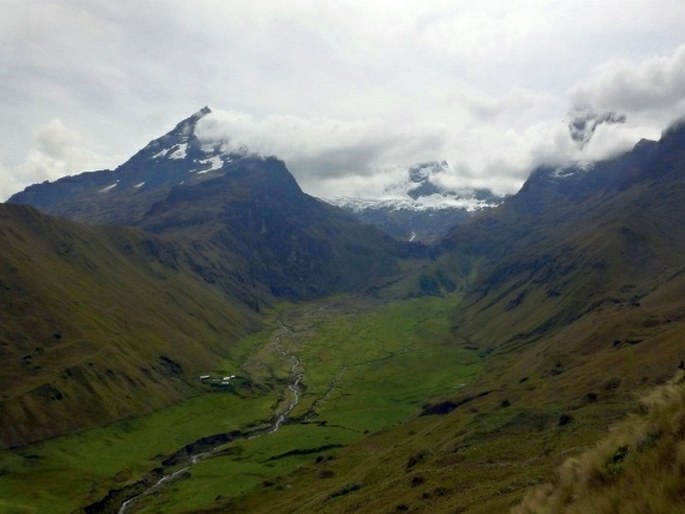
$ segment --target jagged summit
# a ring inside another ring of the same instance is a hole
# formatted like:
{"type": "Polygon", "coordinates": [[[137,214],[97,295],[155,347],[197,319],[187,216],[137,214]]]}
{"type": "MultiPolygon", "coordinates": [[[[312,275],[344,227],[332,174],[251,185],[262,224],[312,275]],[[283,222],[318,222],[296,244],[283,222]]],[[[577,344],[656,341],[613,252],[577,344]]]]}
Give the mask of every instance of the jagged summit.
{"type": "Polygon", "coordinates": [[[201,109],[179,123],[169,132],[163,136],[152,141],[132,158],[136,158],[140,154],[147,157],[149,153],[155,154],[152,156],[159,156],[166,150],[175,150],[170,154],[175,156],[175,158],[179,158],[184,152],[179,150],[181,145],[188,144],[197,139],[194,132],[198,121],[208,114],[212,112],[210,108],[206,106],[201,109]]]}
{"type": "Polygon", "coordinates": [[[240,151],[227,151],[220,142],[202,142],[195,133],[198,121],[212,112],[207,105],[176,125],[171,131],[151,141],[124,163],[113,170],[100,170],[62,178],[56,181],[33,185],[12,196],[7,202],[33,205],[48,213],[88,222],[130,224],[139,220],[154,203],[163,199],[173,187],[192,184],[220,176],[236,168],[262,159],[244,149],[240,151]]]}
{"type": "Polygon", "coordinates": [[[421,197],[430,196],[436,194],[440,194],[445,191],[432,181],[432,177],[448,170],[449,168],[448,164],[444,161],[440,163],[435,161],[412,166],[409,170],[410,187],[406,194],[415,200],[421,197]]]}
{"type": "MultiPolygon", "coordinates": [[[[125,163],[115,169],[123,175],[138,175],[131,171],[141,165],[162,172],[170,176],[155,177],[154,179],[182,183],[188,178],[181,175],[181,182],[176,181],[174,171],[169,165],[176,161],[183,163],[183,172],[192,173],[200,175],[221,169],[223,165],[237,158],[244,157],[246,152],[239,154],[224,151],[220,144],[203,144],[195,134],[198,121],[213,111],[206,106],[177,124],[171,131],[149,143],[125,163]]],[[[135,176],[133,187],[144,187],[148,183],[142,184],[138,181],[143,176],[135,176]]]]}

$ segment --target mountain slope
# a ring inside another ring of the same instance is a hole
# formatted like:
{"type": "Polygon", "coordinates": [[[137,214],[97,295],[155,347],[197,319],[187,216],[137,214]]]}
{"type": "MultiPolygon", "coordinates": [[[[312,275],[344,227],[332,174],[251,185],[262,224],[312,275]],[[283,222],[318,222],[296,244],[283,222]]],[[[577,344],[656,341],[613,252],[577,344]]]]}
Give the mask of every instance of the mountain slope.
{"type": "Polygon", "coordinates": [[[47,217],[28,207],[0,205],[0,319],[0,445],[7,446],[19,445],[158,408],[194,394],[193,375],[213,366],[216,359],[229,353],[232,344],[252,321],[239,304],[198,280],[196,276],[182,269],[173,254],[178,250],[166,240],[134,230],[92,227],[47,217]]]}
{"type": "Polygon", "coordinates": [[[399,273],[397,258],[406,250],[378,230],[364,225],[340,210],[303,193],[281,161],[271,158],[244,165],[223,176],[191,186],[179,186],[173,189],[165,200],[158,203],[145,215],[140,225],[146,230],[159,233],[183,235],[193,240],[204,240],[212,244],[217,254],[236,254],[248,276],[257,283],[266,285],[270,293],[279,298],[311,298],[335,291],[346,291],[364,288],[376,277],[385,277],[399,273]]]}
{"type": "Polygon", "coordinates": [[[507,339],[531,339],[551,328],[560,327],[602,304],[633,303],[685,268],[685,226],[682,215],[685,181],[682,149],[677,157],[669,150],[676,146],[683,148],[684,127],[676,127],[665,133],[660,143],[640,142],[633,151],[614,159],[583,167],[574,166],[568,169],[540,169],[533,173],[520,192],[497,209],[480,217],[468,226],[455,228],[442,247],[478,265],[478,279],[467,302],[473,314],[467,326],[492,326],[493,320],[502,330],[514,328],[507,339]]]}

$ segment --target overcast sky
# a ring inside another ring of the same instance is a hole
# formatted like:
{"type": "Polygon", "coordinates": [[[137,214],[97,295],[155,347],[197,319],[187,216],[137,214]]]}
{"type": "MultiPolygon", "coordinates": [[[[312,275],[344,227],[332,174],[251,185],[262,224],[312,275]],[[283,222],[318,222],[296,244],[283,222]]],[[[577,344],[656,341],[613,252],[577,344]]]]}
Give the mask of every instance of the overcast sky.
{"type": "Polygon", "coordinates": [[[382,190],[413,164],[429,160],[448,160],[453,174],[445,179],[457,187],[490,187],[499,192],[514,192],[537,163],[597,159],[631,146],[642,137],[656,138],[669,123],[685,114],[685,3],[681,0],[469,0],[305,1],[235,0],[153,1],[135,0],[0,0],[0,201],[29,184],[87,170],[114,167],[204,105],[216,111],[201,124],[203,136],[227,138],[260,153],[275,154],[284,160],[306,191],[325,196],[370,194],[382,190]]]}

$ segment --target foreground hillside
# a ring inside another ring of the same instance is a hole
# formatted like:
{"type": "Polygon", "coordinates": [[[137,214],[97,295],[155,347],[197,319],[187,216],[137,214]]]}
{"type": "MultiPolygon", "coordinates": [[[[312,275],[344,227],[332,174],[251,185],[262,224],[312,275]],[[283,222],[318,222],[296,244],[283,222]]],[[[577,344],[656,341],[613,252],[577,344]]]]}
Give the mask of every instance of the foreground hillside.
{"type": "Polygon", "coordinates": [[[513,512],[519,514],[546,512],[582,513],[587,512],[605,513],[680,512],[685,511],[682,478],[685,467],[685,454],[682,434],[685,429],[685,389],[683,372],[679,372],[678,376],[668,384],[656,388],[640,400],[640,411],[618,425],[595,447],[576,457],[568,459],[554,474],[550,482],[532,490],[513,512]]]}

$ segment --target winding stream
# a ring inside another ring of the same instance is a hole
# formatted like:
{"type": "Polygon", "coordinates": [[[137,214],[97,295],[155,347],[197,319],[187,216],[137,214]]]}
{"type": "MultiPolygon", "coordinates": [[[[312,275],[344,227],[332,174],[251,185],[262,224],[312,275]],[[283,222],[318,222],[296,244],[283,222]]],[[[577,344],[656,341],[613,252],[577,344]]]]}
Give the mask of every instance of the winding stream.
{"type": "Polygon", "coordinates": [[[168,466],[183,462],[187,462],[185,466],[170,473],[159,476],[159,468],[150,473],[147,477],[130,487],[110,492],[106,498],[85,508],[85,512],[89,513],[106,512],[118,512],[118,514],[127,514],[131,512],[131,508],[142,498],[151,494],[188,472],[192,466],[214,454],[220,446],[237,439],[251,439],[275,433],[289,418],[291,413],[299,403],[301,398],[300,384],[304,376],[303,372],[299,371],[300,361],[294,353],[289,353],[283,345],[283,339],[294,331],[280,319],[279,326],[269,340],[274,347],[274,351],[291,362],[290,373],[290,381],[286,389],[288,399],[284,409],[275,415],[269,426],[243,431],[236,431],[200,439],[169,456],[161,465],[168,466]]]}

